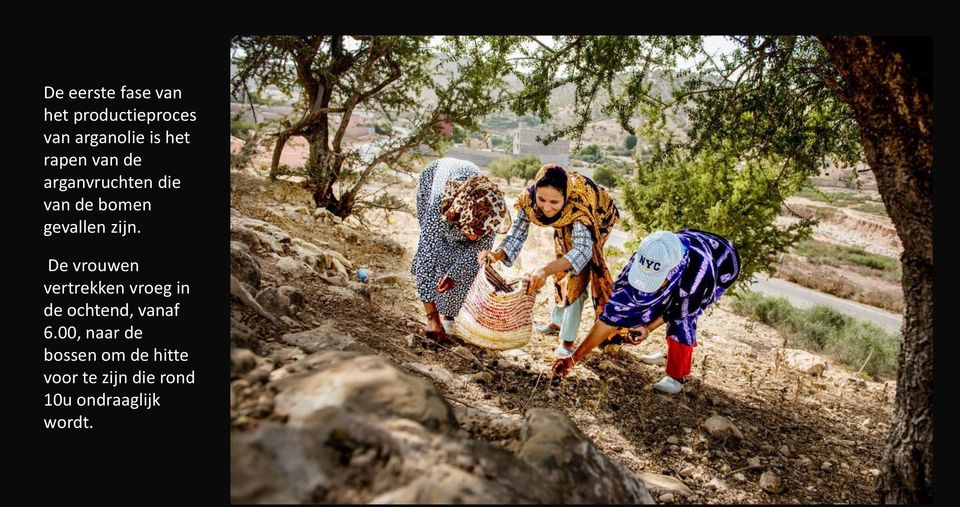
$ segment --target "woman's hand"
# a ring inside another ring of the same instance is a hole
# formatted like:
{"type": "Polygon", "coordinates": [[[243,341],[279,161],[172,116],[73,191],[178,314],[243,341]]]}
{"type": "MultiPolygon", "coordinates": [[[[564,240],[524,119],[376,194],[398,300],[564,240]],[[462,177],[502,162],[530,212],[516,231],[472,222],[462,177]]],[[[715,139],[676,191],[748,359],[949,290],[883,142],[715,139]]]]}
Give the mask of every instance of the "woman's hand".
{"type": "Polygon", "coordinates": [[[536,294],[545,284],[547,275],[542,267],[527,275],[528,286],[527,287],[527,294],[536,294]]]}
{"type": "Polygon", "coordinates": [[[552,367],[552,371],[554,376],[561,377],[566,375],[569,371],[576,363],[572,356],[569,357],[557,359],[552,367]]]}
{"type": "Polygon", "coordinates": [[[443,293],[451,289],[455,286],[455,280],[448,276],[444,276],[438,283],[436,287],[436,292],[439,294],[443,293]]]}
{"type": "Polygon", "coordinates": [[[645,325],[636,326],[629,329],[627,335],[624,340],[633,345],[637,345],[643,341],[648,337],[650,332],[648,328],[645,325]]]}
{"type": "Polygon", "coordinates": [[[484,266],[484,263],[493,263],[505,259],[505,253],[501,250],[492,251],[488,250],[481,250],[477,255],[477,261],[481,268],[484,266]]]}

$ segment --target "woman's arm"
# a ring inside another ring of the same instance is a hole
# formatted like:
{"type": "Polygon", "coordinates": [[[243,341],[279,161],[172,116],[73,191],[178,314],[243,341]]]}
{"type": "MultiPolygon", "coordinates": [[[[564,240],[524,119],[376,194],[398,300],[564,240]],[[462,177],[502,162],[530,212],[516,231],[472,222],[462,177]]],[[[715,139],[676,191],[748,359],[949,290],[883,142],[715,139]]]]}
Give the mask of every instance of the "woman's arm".
{"type": "Polygon", "coordinates": [[[523,210],[519,210],[516,215],[510,230],[497,249],[491,251],[485,249],[479,252],[477,256],[477,261],[481,266],[485,260],[492,262],[502,261],[504,265],[510,267],[519,255],[523,245],[527,238],[530,221],[526,214],[523,210]]]}
{"type": "Polygon", "coordinates": [[[546,277],[556,273],[569,270],[576,274],[580,273],[592,259],[592,253],[593,241],[588,228],[580,223],[574,223],[572,232],[573,238],[573,248],[563,256],[547,264],[529,275],[530,284],[528,288],[528,293],[533,293],[540,289],[546,282],[546,277]]]}
{"type": "Polygon", "coordinates": [[[552,368],[554,375],[561,376],[565,375],[577,362],[581,361],[584,356],[615,333],[617,328],[609,325],[599,320],[596,320],[585,340],[581,343],[570,357],[559,359],[555,362],[552,368]]]}

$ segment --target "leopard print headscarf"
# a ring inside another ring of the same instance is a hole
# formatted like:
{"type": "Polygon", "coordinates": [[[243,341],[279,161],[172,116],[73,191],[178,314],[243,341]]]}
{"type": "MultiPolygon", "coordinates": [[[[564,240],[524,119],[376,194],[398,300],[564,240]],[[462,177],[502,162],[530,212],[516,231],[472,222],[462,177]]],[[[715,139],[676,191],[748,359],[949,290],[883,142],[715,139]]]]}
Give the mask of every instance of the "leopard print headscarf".
{"type": "Polygon", "coordinates": [[[501,232],[508,216],[503,194],[496,184],[484,176],[475,175],[464,181],[458,180],[451,180],[446,183],[444,191],[440,201],[440,212],[443,217],[463,234],[474,234],[479,238],[491,232],[501,232]]]}

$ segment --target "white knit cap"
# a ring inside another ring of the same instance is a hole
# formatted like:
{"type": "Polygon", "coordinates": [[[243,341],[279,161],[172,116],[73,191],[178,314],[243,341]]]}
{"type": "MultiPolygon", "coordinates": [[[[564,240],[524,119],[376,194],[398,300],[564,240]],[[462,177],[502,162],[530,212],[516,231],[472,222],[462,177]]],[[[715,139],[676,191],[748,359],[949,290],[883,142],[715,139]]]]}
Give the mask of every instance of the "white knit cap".
{"type": "Polygon", "coordinates": [[[677,235],[669,231],[655,231],[642,240],[634,257],[634,261],[628,274],[628,283],[639,291],[647,293],[654,292],[662,285],[669,272],[683,260],[683,247],[677,235]]]}

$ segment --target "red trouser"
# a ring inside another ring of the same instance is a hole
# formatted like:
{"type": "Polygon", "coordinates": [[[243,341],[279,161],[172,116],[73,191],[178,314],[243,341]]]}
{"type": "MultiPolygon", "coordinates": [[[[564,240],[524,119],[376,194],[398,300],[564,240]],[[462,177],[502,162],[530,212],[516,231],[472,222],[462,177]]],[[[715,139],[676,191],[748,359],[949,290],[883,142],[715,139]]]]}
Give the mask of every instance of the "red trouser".
{"type": "Polygon", "coordinates": [[[667,375],[677,380],[681,380],[690,373],[691,369],[693,346],[684,345],[678,341],[667,337],[666,372],[667,375]]]}

